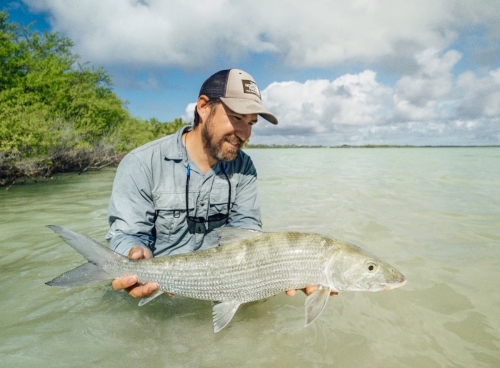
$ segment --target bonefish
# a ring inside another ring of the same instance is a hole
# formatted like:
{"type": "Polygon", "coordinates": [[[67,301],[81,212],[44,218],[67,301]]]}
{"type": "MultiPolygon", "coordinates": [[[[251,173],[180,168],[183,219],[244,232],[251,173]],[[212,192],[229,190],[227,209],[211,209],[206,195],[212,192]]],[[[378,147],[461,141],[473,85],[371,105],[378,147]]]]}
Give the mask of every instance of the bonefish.
{"type": "Polygon", "coordinates": [[[84,256],[88,262],[49,281],[46,285],[66,287],[80,286],[93,282],[115,279],[127,275],[135,275],[140,283],[154,282],[159,285],[159,290],[147,298],[142,299],[139,305],[144,305],[163,293],[171,293],[187,297],[220,302],[213,307],[214,332],[218,332],[229,323],[241,304],[269,297],[287,290],[304,288],[309,285],[319,285],[318,289],[305,299],[306,326],[314,321],[322,312],[329,298],[330,292],[353,291],[375,291],[396,289],[406,283],[405,277],[393,267],[358,247],[338,240],[314,233],[290,232],[262,232],[228,227],[216,229],[220,238],[220,246],[188,253],[136,261],[114,252],[107,247],[85,236],[58,226],[47,226],[58,234],[72,247],[84,256]]]}

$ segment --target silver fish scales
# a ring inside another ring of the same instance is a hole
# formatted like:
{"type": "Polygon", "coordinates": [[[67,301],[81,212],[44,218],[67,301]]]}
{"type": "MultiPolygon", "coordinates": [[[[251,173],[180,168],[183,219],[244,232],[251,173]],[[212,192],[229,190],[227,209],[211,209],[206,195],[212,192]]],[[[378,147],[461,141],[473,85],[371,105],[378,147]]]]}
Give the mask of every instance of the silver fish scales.
{"type": "Polygon", "coordinates": [[[146,272],[139,270],[131,270],[142,282],[151,281],[155,282],[165,291],[193,298],[217,301],[236,300],[242,303],[265,298],[286,290],[302,288],[308,285],[324,284],[327,282],[323,267],[319,266],[318,257],[326,259],[327,246],[321,246],[320,236],[315,236],[317,241],[308,244],[302,233],[287,233],[287,237],[279,237],[271,232],[260,235],[258,241],[246,240],[234,245],[227,245],[193,253],[153,259],[142,261],[147,265],[146,272]]]}
{"type": "Polygon", "coordinates": [[[293,232],[279,233],[266,233],[234,228],[217,229],[221,246],[191,253],[135,261],[129,260],[87,237],[57,226],[49,226],[69,244],[87,258],[89,262],[54,279],[46,284],[53,286],[79,286],[90,282],[107,280],[131,274],[136,276],[141,283],[154,282],[159,285],[159,290],[148,298],[142,299],[139,305],[143,305],[165,292],[193,298],[221,302],[214,306],[214,331],[218,332],[228,324],[241,304],[269,297],[287,290],[304,288],[309,285],[319,285],[318,290],[306,298],[306,326],[322,313],[331,291],[368,291],[389,290],[406,284],[405,277],[391,266],[358,247],[318,234],[293,232]]]}

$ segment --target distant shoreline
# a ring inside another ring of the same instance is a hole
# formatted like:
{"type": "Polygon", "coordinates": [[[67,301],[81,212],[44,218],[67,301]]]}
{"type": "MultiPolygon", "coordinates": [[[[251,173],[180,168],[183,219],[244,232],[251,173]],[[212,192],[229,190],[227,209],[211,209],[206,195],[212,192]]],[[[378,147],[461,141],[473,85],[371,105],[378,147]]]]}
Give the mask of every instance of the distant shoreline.
{"type": "Polygon", "coordinates": [[[262,148],[325,148],[330,148],[334,149],[345,148],[496,148],[500,147],[500,145],[376,145],[372,144],[362,145],[341,145],[337,146],[315,145],[275,145],[247,144],[243,149],[262,148]]]}
{"type": "MultiPolygon", "coordinates": [[[[4,152],[0,152],[0,187],[6,187],[8,190],[12,185],[25,183],[30,181],[37,182],[36,180],[52,178],[54,174],[74,172],[80,174],[86,171],[95,171],[108,166],[116,167],[125,154],[118,154],[111,150],[102,150],[95,147],[92,149],[69,150],[58,152],[54,155],[45,157],[27,159],[23,159],[19,154],[8,154],[4,152]]],[[[247,144],[242,149],[274,149],[320,148],[325,149],[362,148],[368,149],[373,148],[499,148],[500,145],[453,146],[433,146],[427,145],[423,146],[403,145],[348,145],[332,146],[310,145],[255,145],[247,144]]]]}

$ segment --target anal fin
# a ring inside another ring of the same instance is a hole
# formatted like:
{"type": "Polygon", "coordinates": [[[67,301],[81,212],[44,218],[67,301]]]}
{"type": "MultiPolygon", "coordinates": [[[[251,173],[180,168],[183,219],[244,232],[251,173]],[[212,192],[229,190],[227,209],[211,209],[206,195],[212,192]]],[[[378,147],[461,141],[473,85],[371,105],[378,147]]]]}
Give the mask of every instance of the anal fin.
{"type": "Polygon", "coordinates": [[[317,290],[306,298],[305,304],[306,322],[305,324],[306,326],[313,322],[322,312],[326,305],[330,295],[330,289],[320,286],[317,290]]]}
{"type": "Polygon", "coordinates": [[[231,320],[236,312],[241,303],[234,301],[226,301],[215,305],[213,308],[213,314],[214,332],[216,333],[223,329],[231,320]]]}
{"type": "Polygon", "coordinates": [[[147,297],[141,299],[141,300],[138,305],[139,306],[143,306],[151,301],[164,293],[164,291],[160,290],[158,290],[154,292],[154,293],[147,297]]]}

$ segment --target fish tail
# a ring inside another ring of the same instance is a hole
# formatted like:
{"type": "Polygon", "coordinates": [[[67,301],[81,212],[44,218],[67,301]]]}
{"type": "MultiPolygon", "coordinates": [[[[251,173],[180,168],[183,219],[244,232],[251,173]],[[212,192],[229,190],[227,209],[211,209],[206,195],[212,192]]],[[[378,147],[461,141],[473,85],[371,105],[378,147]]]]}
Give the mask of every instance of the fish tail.
{"type": "Polygon", "coordinates": [[[88,263],[82,265],[61,275],[46,283],[48,286],[70,287],[79,286],[94,282],[111,280],[115,277],[107,271],[104,266],[109,269],[109,265],[123,260],[125,257],[113,251],[96,241],[85,236],[55,225],[48,225],[47,227],[54,231],[69,245],[87,259],[88,263]]]}

